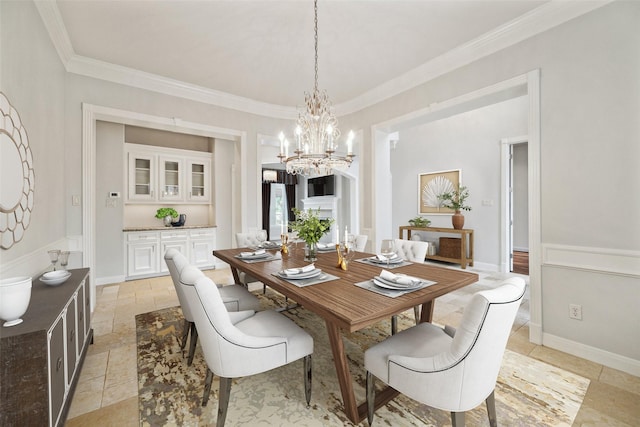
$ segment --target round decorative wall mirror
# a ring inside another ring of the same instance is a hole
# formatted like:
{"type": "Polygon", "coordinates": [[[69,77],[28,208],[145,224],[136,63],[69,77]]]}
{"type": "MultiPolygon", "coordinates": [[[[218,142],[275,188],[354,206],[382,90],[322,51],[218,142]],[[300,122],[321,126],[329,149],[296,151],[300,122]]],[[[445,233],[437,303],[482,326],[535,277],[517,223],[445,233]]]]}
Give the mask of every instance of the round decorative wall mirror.
{"type": "Polygon", "coordinates": [[[34,203],[34,186],[35,178],[32,153],[29,144],[26,130],[22,124],[18,112],[10,103],[6,96],[0,91],[0,231],[0,248],[8,249],[23,238],[24,233],[29,225],[34,203]]]}

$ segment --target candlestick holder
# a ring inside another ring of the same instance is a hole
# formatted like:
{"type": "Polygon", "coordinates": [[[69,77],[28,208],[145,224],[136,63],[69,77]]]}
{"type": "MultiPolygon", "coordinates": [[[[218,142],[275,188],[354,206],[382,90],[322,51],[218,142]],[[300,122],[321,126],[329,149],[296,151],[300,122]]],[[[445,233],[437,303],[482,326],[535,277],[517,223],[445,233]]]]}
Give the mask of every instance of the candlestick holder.
{"type": "Polygon", "coordinates": [[[281,246],[280,250],[281,254],[286,255],[290,254],[289,253],[288,246],[288,242],[289,238],[287,233],[283,233],[282,235],[281,233],[281,246]]]}
{"type": "Polygon", "coordinates": [[[341,247],[340,243],[336,243],[336,252],[338,257],[337,260],[337,268],[342,268],[342,261],[341,247]]]}

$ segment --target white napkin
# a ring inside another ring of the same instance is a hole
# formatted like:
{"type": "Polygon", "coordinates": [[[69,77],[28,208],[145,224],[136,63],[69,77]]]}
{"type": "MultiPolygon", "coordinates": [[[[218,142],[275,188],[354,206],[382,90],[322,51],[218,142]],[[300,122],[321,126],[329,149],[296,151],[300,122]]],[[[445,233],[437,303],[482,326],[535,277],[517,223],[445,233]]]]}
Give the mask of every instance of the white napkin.
{"type": "MultiPolygon", "coordinates": [[[[378,260],[382,261],[386,261],[387,259],[388,258],[380,254],[375,255],[377,256],[378,260]]],[[[388,259],[391,260],[398,258],[398,256],[397,254],[393,254],[393,256],[388,259]]]]}
{"type": "Polygon", "coordinates": [[[241,252],[240,255],[242,257],[250,257],[263,254],[267,252],[263,249],[258,249],[258,250],[251,252],[241,252]]]}
{"type": "Polygon", "coordinates": [[[395,274],[386,270],[382,270],[379,276],[380,277],[391,282],[407,286],[415,284],[420,280],[409,276],[399,274],[395,274]]]}
{"type": "Polygon", "coordinates": [[[284,270],[283,273],[284,274],[288,276],[292,276],[297,275],[304,273],[306,273],[314,270],[315,269],[315,265],[314,264],[310,264],[306,266],[301,268],[292,268],[284,270]]]}
{"type": "Polygon", "coordinates": [[[328,243],[317,243],[317,248],[320,249],[330,249],[335,247],[335,244],[331,243],[327,244],[328,243]]]}

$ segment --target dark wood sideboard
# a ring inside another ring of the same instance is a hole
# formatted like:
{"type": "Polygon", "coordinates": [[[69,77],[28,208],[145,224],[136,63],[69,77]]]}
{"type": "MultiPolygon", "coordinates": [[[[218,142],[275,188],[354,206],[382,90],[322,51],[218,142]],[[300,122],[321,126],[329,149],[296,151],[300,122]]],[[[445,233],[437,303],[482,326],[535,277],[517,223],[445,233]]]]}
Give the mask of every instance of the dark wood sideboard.
{"type": "Polygon", "coordinates": [[[37,276],[33,278],[31,300],[27,311],[22,317],[23,323],[11,327],[0,327],[0,426],[62,426],[65,422],[73,394],[88,347],[93,338],[90,320],[91,309],[90,302],[89,268],[70,270],[73,275],[64,283],[57,286],[48,286],[41,282],[37,276]]]}

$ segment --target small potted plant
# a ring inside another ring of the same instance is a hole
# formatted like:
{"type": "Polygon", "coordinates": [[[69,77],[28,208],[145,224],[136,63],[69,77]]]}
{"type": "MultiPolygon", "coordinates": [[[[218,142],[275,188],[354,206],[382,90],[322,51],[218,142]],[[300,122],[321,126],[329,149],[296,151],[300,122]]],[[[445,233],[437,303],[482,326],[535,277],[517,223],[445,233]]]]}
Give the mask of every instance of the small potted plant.
{"type": "Polygon", "coordinates": [[[296,220],[290,224],[291,230],[298,232],[298,237],[304,241],[307,246],[305,252],[305,259],[309,261],[315,261],[317,252],[317,244],[322,237],[330,228],[334,220],[333,218],[323,219],[318,218],[319,210],[315,211],[311,210],[305,211],[293,208],[296,220]]]}
{"type": "Polygon", "coordinates": [[[418,216],[408,221],[411,226],[424,228],[429,226],[431,222],[429,219],[418,216]]]}
{"type": "Polygon", "coordinates": [[[177,218],[179,215],[177,211],[173,208],[165,207],[161,208],[159,208],[156,213],[155,217],[159,219],[163,219],[164,225],[168,227],[172,225],[173,218],[177,218]]]}
{"type": "Polygon", "coordinates": [[[458,188],[450,192],[443,193],[438,197],[442,202],[442,206],[454,210],[454,214],[452,218],[453,229],[462,229],[464,225],[464,217],[460,211],[463,210],[470,211],[471,207],[465,204],[466,200],[469,196],[469,191],[466,186],[459,185],[458,188]]]}

